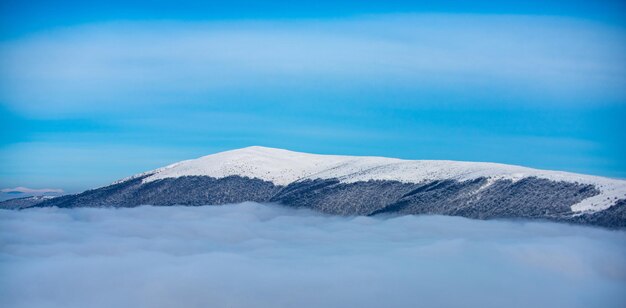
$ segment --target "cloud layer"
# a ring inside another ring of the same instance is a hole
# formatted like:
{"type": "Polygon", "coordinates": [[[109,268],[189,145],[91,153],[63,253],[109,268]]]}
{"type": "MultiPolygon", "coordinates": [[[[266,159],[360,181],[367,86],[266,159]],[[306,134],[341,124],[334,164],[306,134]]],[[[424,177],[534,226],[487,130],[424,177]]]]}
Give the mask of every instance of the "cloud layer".
{"type": "Polygon", "coordinates": [[[451,217],[408,216],[395,218],[329,217],[307,211],[250,203],[217,207],[143,207],[128,209],[42,209],[19,211],[0,211],[0,306],[11,307],[360,307],[470,306],[481,307],[587,307],[591,306],[618,307],[626,304],[626,233],[557,224],[492,221],[477,221],[451,217]]]}

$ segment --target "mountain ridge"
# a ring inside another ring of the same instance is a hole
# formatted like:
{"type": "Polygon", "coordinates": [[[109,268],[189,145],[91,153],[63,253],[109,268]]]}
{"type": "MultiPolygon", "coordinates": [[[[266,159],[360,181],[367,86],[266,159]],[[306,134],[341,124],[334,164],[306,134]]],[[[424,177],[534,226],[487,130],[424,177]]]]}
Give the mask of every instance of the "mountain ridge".
{"type": "MultiPolygon", "coordinates": [[[[343,215],[413,214],[433,214],[454,215],[481,219],[500,218],[529,218],[595,224],[610,227],[625,227],[624,206],[626,198],[626,181],[565,172],[534,169],[525,167],[490,163],[425,160],[406,160],[382,157],[309,154],[284,150],[255,146],[218,153],[180,162],[125,178],[106,186],[74,195],[69,195],[41,201],[24,207],[35,206],[77,207],[84,206],[112,206],[125,207],[145,204],[162,205],[215,205],[248,201],[280,203],[287,206],[308,207],[325,213],[343,215]]],[[[4,201],[0,206],[9,208],[4,201]]]]}
{"type": "Polygon", "coordinates": [[[447,160],[408,160],[375,156],[356,156],[311,154],[259,146],[252,146],[245,148],[222,152],[176,163],[137,175],[149,175],[143,182],[183,176],[208,176],[218,178],[234,175],[266,180],[278,185],[288,185],[299,180],[330,179],[336,178],[345,183],[349,183],[372,180],[394,180],[405,183],[419,183],[430,180],[454,179],[463,181],[484,177],[491,179],[486,185],[490,185],[494,180],[507,179],[515,181],[531,176],[557,181],[576,182],[595,185],[602,193],[592,199],[586,199],[581,203],[573,206],[574,211],[578,212],[604,210],[614,204],[614,198],[626,198],[626,181],[595,176],[559,171],[544,170],[505,164],[482,162],[467,162],[447,160]]]}

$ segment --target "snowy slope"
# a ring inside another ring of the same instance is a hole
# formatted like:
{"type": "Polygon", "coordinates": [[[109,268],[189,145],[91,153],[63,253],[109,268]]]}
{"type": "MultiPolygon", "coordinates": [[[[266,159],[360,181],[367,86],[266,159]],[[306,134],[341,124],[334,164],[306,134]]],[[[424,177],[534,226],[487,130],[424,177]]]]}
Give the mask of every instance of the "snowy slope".
{"type": "Polygon", "coordinates": [[[308,179],[328,179],[335,178],[346,183],[373,180],[389,180],[410,183],[418,183],[430,180],[439,180],[450,179],[463,181],[483,177],[495,180],[508,179],[515,181],[528,177],[544,178],[555,181],[575,182],[594,185],[601,193],[571,206],[574,212],[594,212],[606,209],[613,205],[617,200],[626,198],[626,181],[564,172],[541,170],[509,165],[488,163],[424,160],[404,160],[392,158],[327,155],[320,155],[296,152],[280,149],[254,146],[241,149],[223,152],[177,163],[132,177],[148,175],[143,181],[149,182],[161,179],[185,176],[208,176],[216,178],[222,178],[233,175],[269,181],[277,185],[285,186],[296,181],[308,179]]]}

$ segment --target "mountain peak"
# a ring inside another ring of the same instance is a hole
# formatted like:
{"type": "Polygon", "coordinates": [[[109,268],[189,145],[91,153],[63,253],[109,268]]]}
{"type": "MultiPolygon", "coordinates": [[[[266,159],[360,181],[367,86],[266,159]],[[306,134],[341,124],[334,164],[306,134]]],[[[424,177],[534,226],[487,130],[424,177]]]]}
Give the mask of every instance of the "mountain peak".
{"type": "Polygon", "coordinates": [[[252,145],[254,146],[249,146],[237,149],[230,150],[233,151],[252,151],[271,152],[275,152],[286,151],[288,150],[278,148],[268,147],[256,145],[252,145]]]}
{"type": "Polygon", "coordinates": [[[616,199],[626,198],[626,181],[609,179],[601,177],[554,171],[541,170],[517,166],[493,163],[432,160],[405,160],[393,158],[362,156],[319,155],[261,146],[251,146],[217,153],[190,160],[183,161],[136,176],[146,176],[143,181],[150,182],[163,179],[187,176],[205,176],[219,179],[230,176],[236,176],[267,181],[279,186],[286,186],[294,182],[321,179],[335,179],[343,183],[350,183],[374,181],[393,181],[403,183],[422,183],[430,181],[443,181],[447,180],[462,181],[485,179],[490,183],[500,180],[518,181],[530,177],[559,182],[581,183],[593,185],[601,191],[598,196],[586,199],[571,208],[576,212],[609,208],[616,199]]]}

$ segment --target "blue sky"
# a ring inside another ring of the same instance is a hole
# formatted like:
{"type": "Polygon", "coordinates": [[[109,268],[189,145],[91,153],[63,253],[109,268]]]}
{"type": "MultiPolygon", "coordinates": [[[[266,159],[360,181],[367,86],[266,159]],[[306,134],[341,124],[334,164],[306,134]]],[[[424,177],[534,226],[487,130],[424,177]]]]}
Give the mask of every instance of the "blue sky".
{"type": "Polygon", "coordinates": [[[390,156],[415,159],[444,159],[497,162],[626,178],[626,24],[626,6],[618,1],[471,1],[440,1],[432,5],[419,2],[321,1],[296,4],[285,1],[171,2],[157,1],[60,1],[2,1],[0,23],[0,187],[48,187],[76,191],[108,183],[119,178],[181,160],[250,145],[262,145],[318,153],[390,156]]]}

